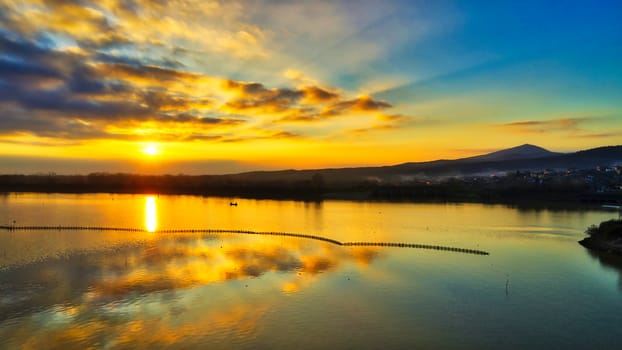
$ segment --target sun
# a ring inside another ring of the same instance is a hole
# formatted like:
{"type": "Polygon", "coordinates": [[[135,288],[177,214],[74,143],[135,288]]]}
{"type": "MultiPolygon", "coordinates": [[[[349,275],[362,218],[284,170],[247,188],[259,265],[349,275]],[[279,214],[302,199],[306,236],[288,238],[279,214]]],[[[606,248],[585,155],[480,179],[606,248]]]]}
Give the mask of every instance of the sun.
{"type": "Polygon", "coordinates": [[[142,153],[148,156],[155,156],[159,154],[160,154],[160,150],[157,144],[155,143],[146,143],[141,150],[142,153]]]}

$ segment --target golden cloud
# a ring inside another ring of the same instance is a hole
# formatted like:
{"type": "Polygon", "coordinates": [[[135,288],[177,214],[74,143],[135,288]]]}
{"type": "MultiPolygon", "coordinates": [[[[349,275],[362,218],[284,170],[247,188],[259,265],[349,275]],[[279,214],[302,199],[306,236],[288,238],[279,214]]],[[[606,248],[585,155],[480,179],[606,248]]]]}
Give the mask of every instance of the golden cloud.
{"type": "Polygon", "coordinates": [[[95,138],[132,139],[145,137],[162,140],[209,140],[223,142],[236,142],[270,138],[279,139],[309,135],[306,131],[288,124],[300,123],[325,122],[329,119],[365,114],[382,116],[381,111],[392,107],[389,103],[366,96],[349,99],[335,89],[314,85],[306,85],[298,88],[268,87],[261,83],[240,81],[153,64],[143,64],[95,54],[86,54],[80,50],[55,50],[27,40],[0,37],[0,47],[9,55],[21,59],[0,62],[11,74],[12,88],[0,87],[4,102],[9,104],[5,116],[0,122],[0,129],[6,136],[19,132],[48,137],[95,138]],[[237,126],[235,134],[227,133],[230,126],[237,126]]]}
{"type": "Polygon", "coordinates": [[[328,106],[323,110],[322,115],[326,116],[330,116],[348,113],[362,113],[378,111],[392,107],[389,103],[373,99],[371,96],[362,96],[354,99],[341,101],[335,103],[328,106]]]}
{"type": "Polygon", "coordinates": [[[309,103],[323,103],[333,101],[339,98],[341,96],[337,93],[315,86],[306,86],[301,89],[304,94],[304,102],[309,103]]]}

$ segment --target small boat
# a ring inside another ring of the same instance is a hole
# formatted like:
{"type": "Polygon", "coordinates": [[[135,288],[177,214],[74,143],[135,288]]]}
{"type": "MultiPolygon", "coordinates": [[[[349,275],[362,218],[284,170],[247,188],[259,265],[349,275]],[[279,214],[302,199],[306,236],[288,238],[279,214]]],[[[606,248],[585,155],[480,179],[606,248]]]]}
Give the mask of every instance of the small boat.
{"type": "Polygon", "coordinates": [[[230,202],[229,205],[232,206],[237,206],[238,205],[237,202],[230,202]]]}

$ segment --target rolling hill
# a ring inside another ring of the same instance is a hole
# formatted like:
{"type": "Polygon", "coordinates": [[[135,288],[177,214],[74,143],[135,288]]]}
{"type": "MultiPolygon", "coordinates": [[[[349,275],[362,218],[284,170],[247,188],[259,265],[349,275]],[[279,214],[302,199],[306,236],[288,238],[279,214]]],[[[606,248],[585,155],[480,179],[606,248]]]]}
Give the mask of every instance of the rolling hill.
{"type": "Polygon", "coordinates": [[[477,176],[484,175],[499,174],[519,170],[567,169],[571,168],[580,169],[593,168],[597,166],[622,165],[622,146],[610,146],[602,147],[570,153],[556,153],[534,145],[525,144],[515,147],[477,156],[452,160],[439,160],[424,162],[412,162],[389,166],[300,170],[264,171],[250,172],[226,176],[233,180],[253,182],[274,181],[298,181],[309,179],[316,174],[320,174],[325,182],[332,183],[337,183],[363,181],[373,179],[395,182],[414,178],[425,179],[435,179],[447,177],[477,176]]]}

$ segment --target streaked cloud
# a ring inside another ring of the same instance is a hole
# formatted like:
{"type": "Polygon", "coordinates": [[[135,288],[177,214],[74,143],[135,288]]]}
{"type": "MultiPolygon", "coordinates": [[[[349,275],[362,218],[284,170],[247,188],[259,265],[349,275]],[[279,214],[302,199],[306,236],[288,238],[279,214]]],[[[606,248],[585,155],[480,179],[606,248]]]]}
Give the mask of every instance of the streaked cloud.
{"type": "Polygon", "coordinates": [[[622,130],[618,130],[616,131],[611,132],[593,133],[584,133],[576,135],[573,135],[573,137],[580,138],[596,139],[611,138],[618,138],[622,137],[622,130]]]}
{"type": "Polygon", "coordinates": [[[379,114],[375,119],[374,123],[367,127],[352,129],[347,131],[348,133],[355,134],[360,134],[367,133],[375,131],[384,130],[390,130],[397,129],[409,124],[417,121],[416,118],[399,115],[393,115],[379,114]]]}
{"type": "Polygon", "coordinates": [[[560,118],[562,119],[544,120],[536,120],[520,121],[495,125],[499,128],[507,130],[511,132],[524,133],[544,133],[554,131],[578,131],[581,124],[589,120],[589,118],[560,118]]]}
{"type": "Polygon", "coordinates": [[[24,1],[5,1],[1,2],[5,14],[5,27],[28,37],[33,38],[44,33],[68,37],[83,47],[104,48],[108,49],[127,45],[131,47],[164,46],[178,42],[182,47],[189,46],[207,51],[247,58],[266,57],[266,52],[262,45],[264,34],[260,28],[244,21],[242,6],[234,2],[177,0],[173,1],[111,0],[93,3],[89,1],[55,1],[43,2],[34,0],[24,1]]]}

